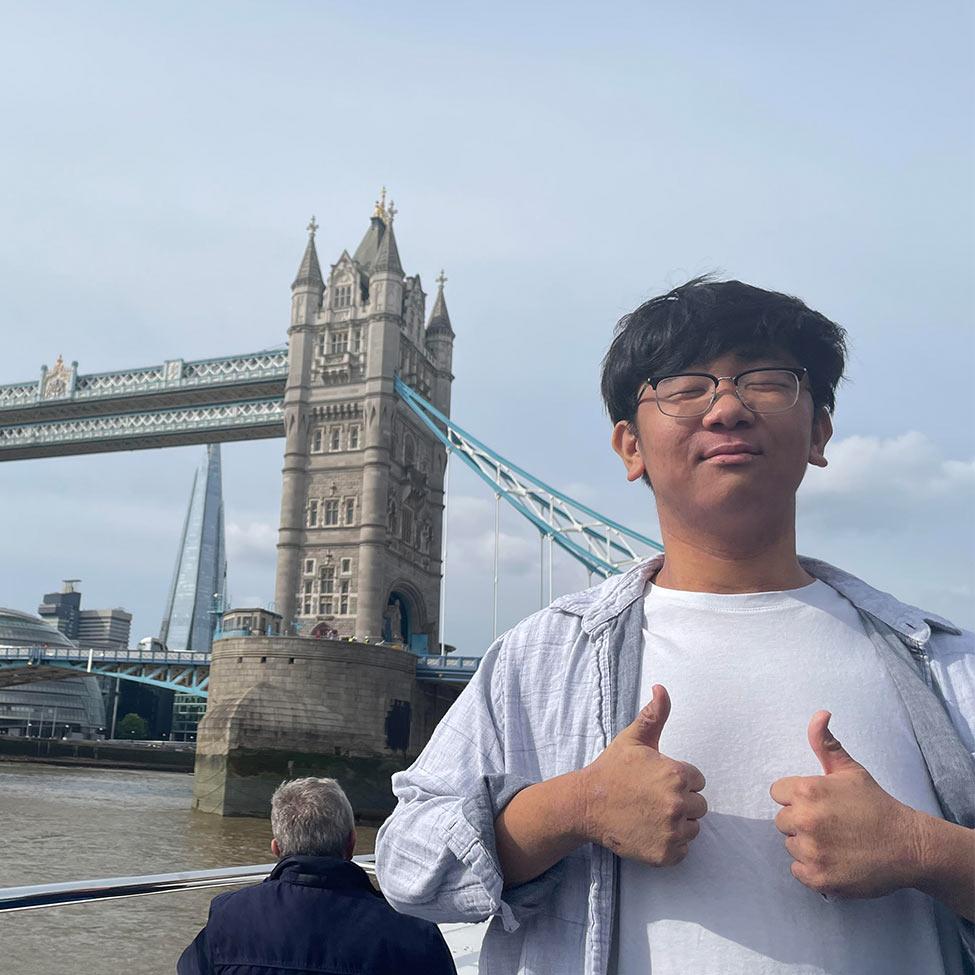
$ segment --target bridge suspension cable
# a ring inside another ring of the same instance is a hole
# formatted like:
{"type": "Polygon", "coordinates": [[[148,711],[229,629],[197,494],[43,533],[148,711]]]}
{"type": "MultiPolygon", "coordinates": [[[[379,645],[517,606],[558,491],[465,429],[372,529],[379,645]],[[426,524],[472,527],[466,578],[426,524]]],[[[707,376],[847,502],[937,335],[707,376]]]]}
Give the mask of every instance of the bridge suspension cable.
{"type": "Polygon", "coordinates": [[[664,551],[661,543],[623,525],[559,491],[497,453],[461,428],[397,376],[395,380],[396,392],[410,409],[451,453],[456,455],[484,481],[496,495],[517,511],[539,531],[543,543],[549,542],[549,596],[551,600],[551,545],[557,545],[593,573],[605,578],[626,570],[644,558],[634,549],[633,543],[658,551],[664,551]]]}

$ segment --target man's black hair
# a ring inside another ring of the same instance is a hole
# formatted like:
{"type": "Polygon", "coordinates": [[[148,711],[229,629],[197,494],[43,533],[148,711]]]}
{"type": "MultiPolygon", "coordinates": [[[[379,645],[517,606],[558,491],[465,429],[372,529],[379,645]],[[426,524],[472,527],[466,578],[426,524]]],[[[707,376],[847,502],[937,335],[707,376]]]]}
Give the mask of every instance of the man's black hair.
{"type": "Polygon", "coordinates": [[[794,297],[735,281],[717,281],[707,276],[697,277],[663,295],[650,299],[620,320],[602,365],[601,392],[612,422],[635,420],[638,389],[647,378],[679,372],[729,353],[758,356],[772,352],[786,353],[807,370],[815,406],[834,411],[836,387],[843,374],[846,352],[846,334],[843,328],[794,297]]]}

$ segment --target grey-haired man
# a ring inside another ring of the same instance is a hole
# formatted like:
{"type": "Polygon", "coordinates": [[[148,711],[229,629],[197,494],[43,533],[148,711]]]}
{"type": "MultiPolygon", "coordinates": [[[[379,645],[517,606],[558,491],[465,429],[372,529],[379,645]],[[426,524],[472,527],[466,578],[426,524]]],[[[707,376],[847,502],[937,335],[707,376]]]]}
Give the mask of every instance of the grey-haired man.
{"type": "Polygon", "coordinates": [[[396,913],[374,890],[363,869],[351,861],[356,839],[353,811],[345,793],[333,778],[301,778],[282,784],[274,793],[271,806],[272,852],[279,861],[264,883],[218,896],[211,903],[208,923],[179,959],[177,975],[284,975],[310,972],[349,975],[455,975],[455,966],[439,929],[433,924],[396,913]]]}

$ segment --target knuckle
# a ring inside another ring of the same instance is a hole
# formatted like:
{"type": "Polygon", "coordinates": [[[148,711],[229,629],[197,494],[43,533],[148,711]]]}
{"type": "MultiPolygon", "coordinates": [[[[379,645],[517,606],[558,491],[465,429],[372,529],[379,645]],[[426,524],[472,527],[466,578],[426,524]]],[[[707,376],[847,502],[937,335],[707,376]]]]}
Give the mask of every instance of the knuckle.
{"type": "Polygon", "coordinates": [[[797,783],[795,790],[795,794],[798,799],[808,802],[816,802],[820,797],[820,789],[819,785],[815,780],[809,779],[804,779],[797,783]]]}
{"type": "Polygon", "coordinates": [[[681,762],[672,761],[669,765],[667,772],[668,780],[671,785],[681,790],[685,789],[687,786],[688,773],[686,768],[681,762]]]}

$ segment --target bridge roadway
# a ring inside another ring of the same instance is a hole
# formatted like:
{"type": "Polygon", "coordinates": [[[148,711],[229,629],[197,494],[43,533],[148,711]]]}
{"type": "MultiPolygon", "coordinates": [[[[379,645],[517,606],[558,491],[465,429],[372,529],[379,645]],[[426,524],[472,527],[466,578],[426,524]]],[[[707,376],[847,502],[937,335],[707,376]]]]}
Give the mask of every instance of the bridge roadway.
{"type": "MultiPolygon", "coordinates": [[[[208,696],[210,653],[158,650],[110,650],[41,646],[0,646],[0,686],[9,686],[67,677],[66,671],[75,674],[92,674],[138,682],[204,698],[208,696]]],[[[467,683],[476,671],[481,658],[431,655],[416,655],[416,680],[428,682],[467,683]]],[[[243,635],[236,633],[223,633],[224,637],[243,635]]]]}
{"type": "Polygon", "coordinates": [[[75,363],[67,366],[59,360],[51,370],[43,369],[38,380],[0,386],[0,461],[275,437],[283,437],[283,397],[288,365],[287,349],[271,350],[197,361],[170,360],[158,365],[106,373],[79,375],[75,363]]]}

